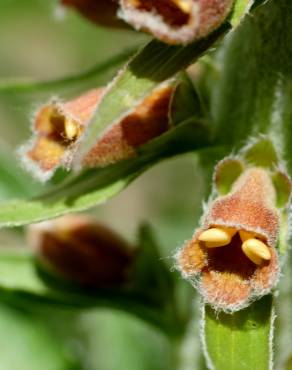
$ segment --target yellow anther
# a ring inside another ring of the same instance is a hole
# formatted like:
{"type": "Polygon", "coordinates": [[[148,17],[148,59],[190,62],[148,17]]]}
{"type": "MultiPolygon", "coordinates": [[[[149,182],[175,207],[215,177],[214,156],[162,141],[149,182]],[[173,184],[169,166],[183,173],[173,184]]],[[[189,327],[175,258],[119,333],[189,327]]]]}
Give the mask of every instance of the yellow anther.
{"type": "Polygon", "coordinates": [[[227,242],[223,244],[222,242],[205,242],[205,246],[208,248],[213,248],[222,247],[229,244],[231,242],[227,242]]]}
{"type": "Polygon", "coordinates": [[[172,0],[173,3],[182,11],[187,14],[189,14],[191,12],[192,4],[190,0],[172,0]]]}
{"type": "Polygon", "coordinates": [[[244,230],[240,230],[239,233],[240,237],[243,243],[244,242],[246,241],[246,240],[255,238],[255,233],[249,232],[244,230]]]}
{"type": "Polygon", "coordinates": [[[271,253],[267,245],[261,241],[257,239],[247,239],[242,245],[242,249],[245,255],[253,262],[257,265],[258,265],[262,264],[263,260],[270,260],[271,258],[271,253]]]}
{"type": "Polygon", "coordinates": [[[200,237],[199,235],[199,240],[205,242],[206,247],[212,248],[215,247],[219,247],[224,246],[230,243],[232,238],[236,232],[236,230],[232,228],[211,228],[201,233],[200,237]]]}
{"type": "Polygon", "coordinates": [[[77,137],[78,133],[78,128],[77,124],[73,121],[68,119],[65,123],[65,131],[66,139],[72,140],[77,137]]]}

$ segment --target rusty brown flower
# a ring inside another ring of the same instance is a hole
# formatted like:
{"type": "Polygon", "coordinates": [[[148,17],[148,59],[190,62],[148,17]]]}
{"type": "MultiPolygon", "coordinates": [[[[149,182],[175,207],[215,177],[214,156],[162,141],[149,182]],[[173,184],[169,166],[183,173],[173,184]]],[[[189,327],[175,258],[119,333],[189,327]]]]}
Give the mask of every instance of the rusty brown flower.
{"type": "MultiPolygon", "coordinates": [[[[34,134],[31,140],[21,148],[20,155],[27,168],[40,179],[46,180],[51,177],[54,172],[58,167],[71,168],[74,155],[78,147],[83,134],[92,116],[103,96],[105,90],[101,88],[92,90],[72,100],[63,103],[58,101],[49,103],[43,107],[37,112],[33,128],[34,134]]],[[[169,126],[169,107],[173,91],[173,87],[166,85],[157,89],[140,103],[137,107],[116,123],[98,140],[95,145],[84,157],[82,163],[83,167],[102,167],[136,155],[137,148],[168,130],[169,126]]]]}
{"type": "Polygon", "coordinates": [[[137,29],[142,29],[153,34],[153,36],[165,42],[172,44],[185,44],[206,36],[220,26],[230,12],[233,4],[233,0],[120,0],[121,11],[120,14],[123,19],[132,25],[137,29]]]}
{"type": "Polygon", "coordinates": [[[269,169],[257,167],[249,167],[237,178],[228,194],[216,198],[210,202],[204,215],[201,227],[195,231],[193,238],[187,242],[177,255],[179,268],[185,277],[191,280],[198,289],[206,302],[218,309],[230,312],[246,307],[252,301],[271,291],[276,284],[278,280],[280,270],[278,253],[276,248],[279,236],[280,218],[280,213],[276,206],[276,192],[269,169]]]}
{"type": "Polygon", "coordinates": [[[134,260],[135,250],[125,240],[112,230],[89,217],[80,215],[72,215],[62,217],[58,219],[29,226],[28,231],[28,243],[35,253],[42,266],[50,272],[76,283],[92,287],[120,285],[126,282],[134,260]]]}

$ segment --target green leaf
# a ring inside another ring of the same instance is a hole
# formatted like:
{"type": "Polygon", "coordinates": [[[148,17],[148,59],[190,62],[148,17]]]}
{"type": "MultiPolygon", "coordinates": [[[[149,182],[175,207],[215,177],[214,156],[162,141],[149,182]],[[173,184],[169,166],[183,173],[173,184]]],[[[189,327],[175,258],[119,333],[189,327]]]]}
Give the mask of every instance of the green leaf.
{"type": "Polygon", "coordinates": [[[266,0],[236,0],[234,6],[232,13],[229,19],[229,20],[233,27],[234,27],[238,26],[243,19],[244,16],[248,14],[255,9],[266,2],[266,0]]]}
{"type": "Polygon", "coordinates": [[[229,24],[225,23],[211,35],[204,39],[186,46],[170,46],[156,40],[152,41],[148,44],[137,54],[117,77],[109,88],[92,118],[91,122],[86,131],[77,154],[77,159],[81,159],[94,145],[103,132],[120,119],[124,115],[135,108],[140,102],[161,84],[172,77],[178,72],[186,67],[207,51],[212,44],[229,29],[229,24]]]}
{"type": "Polygon", "coordinates": [[[224,370],[269,370],[272,359],[271,337],[273,329],[273,324],[274,316],[272,307],[273,305],[271,296],[264,296],[261,300],[254,303],[248,308],[240,311],[233,314],[217,313],[209,306],[205,306],[205,317],[203,317],[204,332],[202,334],[204,338],[209,369],[224,370]]]}
{"type": "Polygon", "coordinates": [[[191,80],[186,72],[180,73],[171,106],[171,123],[174,125],[178,124],[188,119],[196,117],[197,119],[206,120],[206,113],[203,108],[201,100],[191,80]]]}
{"type": "Polygon", "coordinates": [[[49,333],[44,323],[36,317],[27,313],[26,311],[21,310],[0,303],[0,330],[2,334],[0,338],[1,354],[1,362],[0,366],[1,370],[9,369],[10,370],[39,370],[40,368],[43,370],[72,370],[75,365],[68,358],[66,350],[58,338],[54,337],[52,333],[49,333]]]}
{"type": "Polygon", "coordinates": [[[219,164],[216,169],[215,178],[215,183],[217,190],[220,195],[225,195],[229,193],[233,184],[240,175],[243,172],[244,168],[242,161],[239,160],[234,158],[230,158],[219,164]]]}
{"type": "Polygon", "coordinates": [[[251,135],[267,134],[279,147],[283,154],[283,159],[287,161],[291,169],[292,129],[291,131],[292,111],[291,101],[292,91],[292,35],[291,31],[292,17],[292,10],[290,4],[287,0],[271,0],[253,10],[253,16],[245,17],[240,26],[226,38],[215,61],[221,70],[220,78],[214,81],[212,93],[211,109],[213,121],[216,128],[216,137],[219,142],[238,147],[251,135]]]}
{"type": "MultiPolygon", "coordinates": [[[[133,313],[149,322],[153,323],[159,327],[165,327],[167,324],[164,317],[163,320],[157,312],[157,307],[153,307],[153,303],[146,297],[140,296],[136,293],[122,291],[119,289],[100,289],[96,291],[91,290],[87,291],[75,285],[67,283],[50,275],[46,275],[43,271],[36,268],[36,263],[34,257],[29,254],[10,253],[5,255],[2,251],[0,258],[0,284],[1,300],[5,302],[21,304],[22,300],[26,305],[28,301],[32,304],[52,305],[61,308],[73,308],[77,309],[95,307],[104,307],[124,310],[133,313]]],[[[158,306],[160,311],[162,306],[158,306]]]]}
{"type": "Polygon", "coordinates": [[[177,126],[163,135],[140,148],[136,157],[102,169],[97,169],[89,170],[79,175],[69,178],[63,183],[52,188],[48,193],[30,200],[15,200],[1,203],[0,212],[0,226],[18,226],[36,222],[51,218],[57,217],[67,213],[80,211],[101,204],[121,191],[140,174],[151,166],[160,161],[178,154],[205,147],[210,145],[210,137],[209,128],[201,123],[190,120],[177,126]]]}
{"type": "Polygon", "coordinates": [[[270,138],[264,137],[265,138],[260,138],[253,143],[251,143],[249,147],[245,150],[243,154],[243,158],[250,164],[255,166],[266,167],[272,169],[279,164],[279,159],[274,145],[270,138]]]}
{"type": "Polygon", "coordinates": [[[108,70],[117,66],[124,62],[136,52],[137,47],[133,47],[125,50],[119,54],[112,57],[108,59],[104,62],[100,63],[89,70],[76,75],[65,77],[60,79],[44,81],[34,81],[23,79],[14,80],[10,79],[6,81],[2,79],[0,81],[0,94],[16,93],[20,94],[27,93],[38,93],[49,90],[54,91],[61,89],[74,86],[80,86],[81,83],[86,82],[90,82],[94,87],[96,79],[97,78],[108,70]]]}
{"type": "Polygon", "coordinates": [[[277,171],[277,172],[273,174],[272,178],[274,186],[276,191],[277,199],[277,204],[278,208],[285,207],[288,202],[289,202],[289,198],[291,194],[291,182],[289,178],[283,173],[279,171],[277,171]]]}
{"type": "Polygon", "coordinates": [[[236,0],[235,2],[233,11],[230,18],[230,22],[233,26],[237,26],[240,22],[242,18],[248,10],[249,7],[251,3],[251,0],[236,0]]]}
{"type": "Polygon", "coordinates": [[[283,276],[279,288],[280,293],[275,302],[276,304],[277,319],[276,321],[275,344],[275,369],[291,370],[292,366],[292,339],[291,335],[292,331],[292,315],[290,314],[292,309],[292,286],[291,282],[292,276],[292,257],[291,253],[289,253],[282,271],[283,276]]]}
{"type": "Polygon", "coordinates": [[[18,164],[15,160],[14,155],[8,146],[1,139],[0,144],[0,198],[2,201],[9,198],[14,197],[20,197],[31,196],[36,189],[37,185],[25,171],[18,164]]]}
{"type": "Polygon", "coordinates": [[[30,305],[42,305],[60,308],[68,308],[77,310],[87,308],[100,307],[126,311],[166,332],[171,335],[176,335],[184,330],[186,323],[185,318],[180,318],[176,309],[174,293],[174,281],[173,276],[162,260],[153,234],[149,226],[144,225],[140,230],[136,256],[126,284],[108,287],[87,287],[53,274],[50,270],[46,270],[30,252],[21,250],[7,251],[2,250],[0,254],[0,297],[2,302],[16,304],[20,307],[30,305]]]}

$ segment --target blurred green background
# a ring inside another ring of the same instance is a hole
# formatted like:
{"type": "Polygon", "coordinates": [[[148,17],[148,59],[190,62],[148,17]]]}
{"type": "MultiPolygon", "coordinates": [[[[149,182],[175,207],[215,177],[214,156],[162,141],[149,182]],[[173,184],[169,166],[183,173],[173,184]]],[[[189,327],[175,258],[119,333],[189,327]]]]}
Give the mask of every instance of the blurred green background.
{"type": "MultiPolygon", "coordinates": [[[[24,172],[17,162],[15,151],[18,146],[29,138],[31,121],[34,112],[40,104],[57,95],[63,98],[70,97],[88,88],[107,83],[117,70],[111,69],[92,80],[59,86],[57,90],[51,89],[31,92],[19,89],[1,89],[6,82],[55,79],[81,73],[133,46],[142,45],[149,37],[129,31],[115,31],[98,28],[72,11],[65,11],[58,6],[56,1],[30,0],[0,0],[0,126],[1,130],[0,147],[0,199],[34,195],[45,188],[24,172]]],[[[114,370],[118,369],[133,370],[172,369],[173,357],[173,345],[161,333],[132,317],[119,312],[106,310],[92,310],[84,312],[62,311],[53,308],[34,306],[24,301],[20,306],[14,307],[0,300],[0,370],[74,370],[114,370]]],[[[104,205],[91,211],[97,219],[113,228],[135,244],[137,229],[141,222],[148,222],[153,226],[164,258],[170,269],[174,263],[172,257],[177,247],[191,236],[201,210],[201,200],[204,196],[204,180],[201,175],[197,157],[193,153],[160,163],[138,179],[122,193],[104,205]]],[[[24,229],[0,230],[0,248],[26,248],[24,229]]]]}

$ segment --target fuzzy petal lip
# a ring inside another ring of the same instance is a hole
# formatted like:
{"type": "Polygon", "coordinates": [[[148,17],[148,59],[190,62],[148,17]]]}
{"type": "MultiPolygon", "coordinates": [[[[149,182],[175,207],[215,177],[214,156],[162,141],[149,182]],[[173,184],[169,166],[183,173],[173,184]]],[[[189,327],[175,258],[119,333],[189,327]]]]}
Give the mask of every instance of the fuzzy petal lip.
{"type": "MultiPolygon", "coordinates": [[[[33,129],[34,135],[31,141],[20,149],[20,157],[28,169],[32,171],[34,175],[40,179],[47,180],[59,166],[71,169],[73,158],[79,143],[79,139],[89,123],[92,116],[103,96],[105,89],[93,89],[79,97],[67,102],[53,102],[40,109],[36,116],[33,129]]],[[[136,155],[136,149],[169,129],[169,108],[174,87],[167,84],[155,90],[151,95],[146,98],[130,113],[115,124],[97,141],[95,146],[86,154],[82,163],[84,167],[102,167],[136,155]]]]}
{"type": "Polygon", "coordinates": [[[246,307],[253,300],[269,292],[277,283],[279,275],[279,268],[278,257],[275,247],[279,231],[279,215],[274,206],[275,198],[275,190],[272,184],[269,174],[266,170],[258,168],[250,168],[245,171],[236,182],[228,195],[217,198],[210,205],[201,228],[196,231],[193,237],[177,254],[178,266],[182,273],[187,279],[191,279],[202,295],[205,301],[218,309],[230,312],[246,307]],[[270,261],[263,261],[261,265],[256,265],[248,259],[242,250],[242,242],[239,231],[249,232],[265,243],[271,255],[270,261]],[[200,241],[200,235],[205,231],[214,228],[232,228],[234,232],[230,244],[217,248],[207,248],[205,242],[200,241]]]}
{"type": "Polygon", "coordinates": [[[199,241],[199,235],[205,230],[199,229],[195,234],[194,238],[186,244],[177,256],[178,266],[185,278],[191,279],[202,295],[205,301],[218,309],[230,312],[246,307],[251,301],[269,292],[275,285],[279,276],[279,268],[277,252],[274,247],[269,247],[271,254],[271,259],[262,263],[260,266],[253,264],[243,253],[240,249],[241,242],[238,233],[234,236],[232,244],[224,247],[216,248],[206,248],[203,243],[199,241]]]}
{"type": "Polygon", "coordinates": [[[231,10],[233,4],[233,0],[120,0],[121,9],[120,14],[121,18],[132,25],[137,29],[142,29],[153,34],[153,36],[167,43],[174,44],[186,44],[206,36],[221,25],[231,10]]]}

